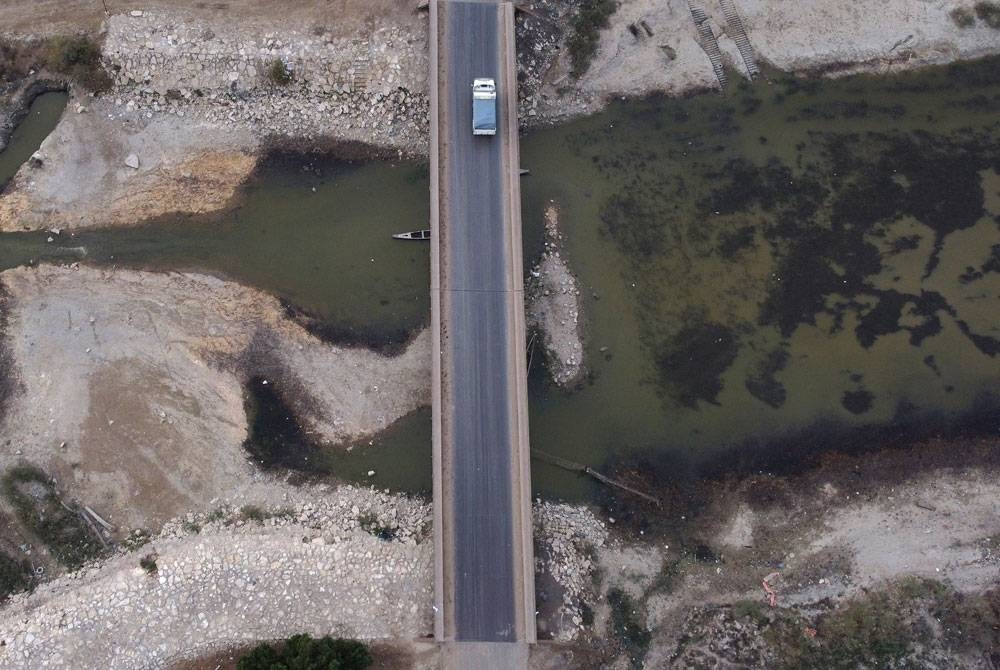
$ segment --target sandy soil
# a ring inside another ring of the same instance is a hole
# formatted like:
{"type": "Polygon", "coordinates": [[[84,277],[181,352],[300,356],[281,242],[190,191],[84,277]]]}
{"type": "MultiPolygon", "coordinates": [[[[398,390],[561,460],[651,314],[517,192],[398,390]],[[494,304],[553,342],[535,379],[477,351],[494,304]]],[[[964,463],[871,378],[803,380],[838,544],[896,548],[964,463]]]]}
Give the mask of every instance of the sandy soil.
{"type": "Polygon", "coordinates": [[[287,394],[301,421],[318,438],[334,442],[349,441],[382,430],[398,418],[429,401],[429,336],[421,333],[402,355],[390,359],[365,349],[347,349],[323,343],[286,318],[277,300],[260,292],[206,276],[94,270],[89,268],[44,267],[6,271],[0,277],[8,298],[6,339],[18,385],[0,429],[3,442],[11,446],[0,451],[0,469],[26,458],[52,473],[75,495],[119,527],[154,527],[169,517],[190,509],[205,509],[213,500],[271,487],[270,480],[249,463],[242,447],[247,428],[243,399],[244,384],[251,375],[262,375],[287,394]]]}
{"type": "Polygon", "coordinates": [[[137,223],[150,217],[173,212],[200,213],[222,208],[255,166],[257,142],[245,129],[228,129],[188,122],[179,117],[161,116],[151,120],[131,121],[108,118],[109,100],[76,97],[70,102],[57,128],[38,149],[44,163],[38,167],[24,165],[0,201],[0,230],[69,228],[137,223]],[[138,158],[138,168],[131,168],[125,162],[131,154],[138,158]]]}

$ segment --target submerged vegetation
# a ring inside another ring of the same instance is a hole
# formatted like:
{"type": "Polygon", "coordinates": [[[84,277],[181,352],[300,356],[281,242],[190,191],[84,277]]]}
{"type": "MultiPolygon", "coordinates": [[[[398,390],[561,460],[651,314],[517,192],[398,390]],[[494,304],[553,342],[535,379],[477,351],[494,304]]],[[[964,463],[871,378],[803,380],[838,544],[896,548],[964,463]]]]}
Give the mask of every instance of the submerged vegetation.
{"type": "MultiPolygon", "coordinates": [[[[655,366],[658,393],[689,409],[718,402],[729,370],[749,347],[759,352],[745,383],[747,393],[772,408],[782,407],[791,391],[779,378],[796,360],[788,344],[804,326],[834,335],[847,329],[866,350],[885,336],[904,331],[915,348],[954,322],[978,350],[991,357],[1000,341],[964,320],[961,306],[940,290],[935,274],[951,236],[973,228],[987,219],[983,176],[1000,171],[1000,132],[987,115],[979,125],[940,124],[942,108],[966,103],[955,90],[959,82],[990,96],[998,86],[996,59],[944,68],[922,80],[904,76],[881,83],[851,81],[823,82],[779,76],[770,87],[776,92],[771,103],[760,97],[767,84],[741,85],[731,95],[741,100],[741,114],[733,106],[658,98],[612,109],[613,126],[582,132],[573,147],[581,159],[589,160],[606,184],[599,208],[600,228],[643,282],[636,289],[640,337],[655,366]],[[893,104],[880,104],[868,89],[882,87],[893,104]],[[773,143],[776,112],[785,138],[773,143]],[[893,279],[884,274],[906,260],[893,279]],[[724,140],[708,128],[736,135],[724,140]],[[949,90],[931,101],[931,90],[949,90]]],[[[868,412],[876,399],[874,392],[844,388],[844,407],[852,414],[868,412]]],[[[972,284],[988,274],[973,267],[962,278],[972,284]]]]}
{"type": "Polygon", "coordinates": [[[641,605],[621,589],[613,589],[606,595],[611,608],[611,626],[615,639],[621,643],[633,669],[638,670],[642,668],[652,640],[652,635],[644,623],[645,613],[641,609],[641,605]]]}

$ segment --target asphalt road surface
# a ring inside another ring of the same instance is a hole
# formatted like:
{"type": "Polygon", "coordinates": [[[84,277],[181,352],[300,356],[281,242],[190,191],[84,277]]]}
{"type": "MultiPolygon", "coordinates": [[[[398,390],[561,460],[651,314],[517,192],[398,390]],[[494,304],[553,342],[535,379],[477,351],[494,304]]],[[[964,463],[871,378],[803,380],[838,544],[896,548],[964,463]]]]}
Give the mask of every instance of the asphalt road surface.
{"type": "Polygon", "coordinates": [[[446,97],[440,104],[447,107],[447,175],[447,267],[448,313],[443,316],[449,328],[451,416],[455,619],[457,641],[515,641],[515,598],[511,476],[512,440],[507,300],[508,237],[504,228],[503,134],[507,126],[501,101],[506,92],[498,90],[498,135],[472,136],[472,83],[475,78],[493,78],[500,86],[499,8],[492,2],[447,2],[445,39],[440,48],[447,51],[446,97]]]}

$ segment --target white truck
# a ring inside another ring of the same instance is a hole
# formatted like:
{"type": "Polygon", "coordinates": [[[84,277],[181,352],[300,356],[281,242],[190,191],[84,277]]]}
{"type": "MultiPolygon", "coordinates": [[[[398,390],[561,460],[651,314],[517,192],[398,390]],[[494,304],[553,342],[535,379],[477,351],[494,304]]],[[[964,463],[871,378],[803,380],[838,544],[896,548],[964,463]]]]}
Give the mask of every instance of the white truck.
{"type": "Polygon", "coordinates": [[[497,130],[496,97],[496,88],[494,79],[478,78],[473,81],[473,115],[472,119],[473,135],[495,135],[497,130]]]}

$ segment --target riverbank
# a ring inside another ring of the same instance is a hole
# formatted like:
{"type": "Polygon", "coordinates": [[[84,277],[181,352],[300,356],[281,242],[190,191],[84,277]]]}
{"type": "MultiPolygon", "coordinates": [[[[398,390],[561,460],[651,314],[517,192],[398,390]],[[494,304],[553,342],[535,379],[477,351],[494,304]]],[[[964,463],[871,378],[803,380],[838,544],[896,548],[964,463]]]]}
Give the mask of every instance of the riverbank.
{"type": "MultiPolygon", "coordinates": [[[[686,668],[698,663],[725,662],[748,668],[772,668],[820,656],[852,663],[907,662],[909,667],[982,668],[981,659],[997,643],[995,603],[999,527],[995,512],[998,442],[994,439],[961,442],[929,441],[905,450],[885,449],[860,457],[830,458],[814,469],[787,478],[762,475],[702,482],[687,503],[668,482],[653,489],[665,503],[659,510],[625,496],[596,513],[577,506],[539,503],[534,506],[539,565],[539,635],[558,644],[537,650],[530,667],[605,667],[686,668]],[[942,625],[929,629],[923,624],[930,615],[942,625]]],[[[373,639],[422,637],[430,632],[432,595],[430,505],[420,500],[356,487],[310,486],[287,490],[281,500],[188,513],[168,521],[160,532],[106,560],[42,585],[30,594],[17,596],[0,611],[0,655],[10,667],[58,666],[87,646],[87,661],[81,667],[145,667],[150,662],[169,664],[303,631],[373,639]]],[[[424,649],[419,667],[435,667],[436,657],[424,649]]]]}
{"type": "Polygon", "coordinates": [[[211,513],[190,513],[167,524],[162,532],[141,547],[40,586],[30,595],[15,597],[0,613],[0,660],[6,668],[64,667],[70,663],[79,668],[133,668],[162,667],[222,648],[287,637],[302,632],[368,639],[398,638],[412,639],[428,635],[432,627],[432,544],[425,535],[430,519],[429,506],[416,500],[345,486],[301,489],[287,496],[282,507],[221,507],[211,513]],[[392,528],[392,536],[377,531],[392,528]]]}
{"type": "Polygon", "coordinates": [[[613,98],[642,96],[657,93],[679,96],[722,87],[708,54],[715,49],[729,81],[737,81],[750,75],[743,55],[737,45],[737,38],[747,37],[747,55],[760,66],[806,76],[838,76],[861,73],[884,74],[1000,53],[1000,32],[979,20],[963,26],[952,17],[956,9],[973,13],[974,0],[953,0],[932,4],[900,0],[867,0],[839,3],[820,0],[726,0],[741,22],[730,24],[721,2],[676,0],[624,0],[610,17],[609,26],[600,32],[596,52],[584,75],[574,82],[567,52],[551,39],[551,24],[559,26],[563,35],[568,34],[573,13],[557,0],[536,0],[527,4],[535,14],[522,19],[531,25],[518,34],[533,42],[531,52],[522,58],[535,72],[525,72],[529,90],[522,91],[522,116],[530,124],[552,122],[599,111],[613,98]],[[692,11],[700,10],[706,18],[701,36],[692,11]]]}
{"type": "Polygon", "coordinates": [[[0,275],[4,293],[4,338],[8,359],[2,434],[13,447],[0,453],[0,468],[6,469],[26,459],[66,484],[68,494],[88,503],[118,527],[156,527],[170,517],[223,500],[239,505],[246,496],[279,494],[286,487],[281,476],[265,475],[251,462],[243,445],[249,434],[244,397],[251,382],[270,385],[294,414],[296,422],[319,443],[348,444],[383,430],[399,418],[429,402],[429,336],[420,333],[400,355],[390,359],[367,349],[336,346],[319,340],[290,318],[277,299],[245,286],[201,275],[97,269],[75,266],[10,269],[0,275]]]}
{"type": "Polygon", "coordinates": [[[996,610],[998,565],[996,504],[997,440],[993,437],[975,440],[929,441],[901,449],[883,449],[857,457],[830,457],[817,467],[789,478],[760,474],[705,483],[685,492],[668,483],[659,489],[665,509],[641,508],[623,497],[607,511],[616,518],[614,538],[633,537],[633,543],[617,544],[613,538],[601,553],[604,579],[596,597],[596,620],[641,668],[684,668],[705,663],[729,663],[748,668],[776,668],[816,658],[837,659],[846,665],[904,663],[909,667],[979,668],[998,643],[996,610]],[[942,625],[929,628],[924,623],[929,614],[942,625]],[[638,530],[650,539],[634,545],[638,530]]]}
{"type": "MultiPolygon", "coordinates": [[[[169,212],[197,213],[221,209],[253,167],[253,157],[277,141],[303,148],[323,146],[328,138],[365,143],[411,156],[426,156],[428,114],[426,17],[414,7],[385,1],[349,4],[348,11],[313,10],[295,4],[282,13],[255,3],[235,23],[228,9],[197,2],[115,10],[104,22],[104,62],[113,78],[113,89],[96,99],[75,90],[69,110],[86,109],[90,115],[68,113],[60,129],[43,146],[54,167],[26,168],[9,190],[0,217],[2,230],[128,225],[169,212]],[[269,75],[276,63],[287,70],[289,81],[269,75]]],[[[564,0],[534,0],[518,18],[520,119],[524,128],[559,121],[602,110],[613,98],[662,92],[679,96],[720,86],[687,3],[628,0],[614,13],[585,75],[574,81],[564,43],[571,33],[575,6],[564,0]],[[632,34],[639,21],[650,28],[632,34]]],[[[950,12],[973,6],[970,0],[955,0],[917,9],[905,0],[838,5],[754,0],[736,6],[758,62],[790,72],[809,74],[884,73],[1000,52],[998,33],[981,21],[960,28],[950,12]]],[[[707,21],[732,80],[747,73],[722,7],[706,2],[707,21]]],[[[36,39],[22,19],[26,10],[16,2],[0,24],[14,39],[36,39]]],[[[78,16],[81,26],[92,25],[92,10],[72,5],[60,21],[78,16]]]]}

